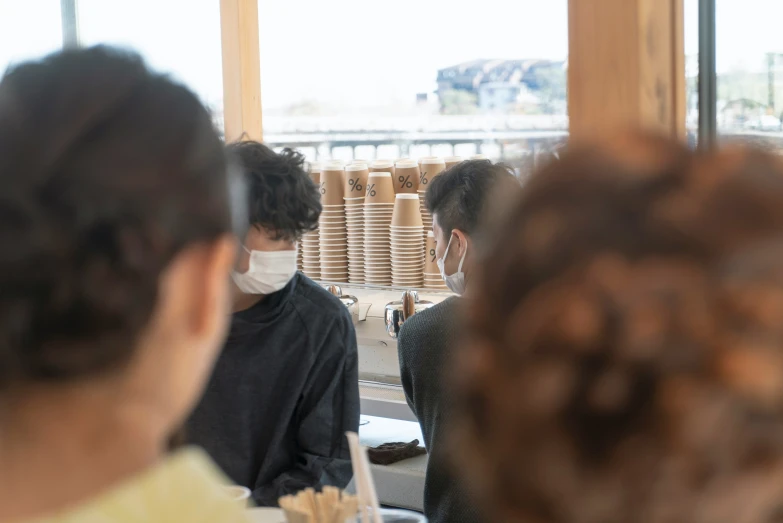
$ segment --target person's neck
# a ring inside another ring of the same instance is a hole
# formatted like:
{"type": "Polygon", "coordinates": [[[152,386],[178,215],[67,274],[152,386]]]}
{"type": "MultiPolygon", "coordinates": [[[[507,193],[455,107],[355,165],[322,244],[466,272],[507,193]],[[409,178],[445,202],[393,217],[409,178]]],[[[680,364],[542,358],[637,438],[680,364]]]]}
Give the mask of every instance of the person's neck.
{"type": "Polygon", "coordinates": [[[132,403],[96,386],[38,386],[29,390],[4,393],[0,408],[0,522],[30,519],[85,502],[106,489],[138,474],[156,463],[165,454],[166,434],[165,423],[150,416],[151,406],[132,403]]]}
{"type": "Polygon", "coordinates": [[[249,294],[243,293],[234,283],[234,302],[232,311],[234,313],[246,310],[261,302],[266,296],[262,294],[249,294]]]}

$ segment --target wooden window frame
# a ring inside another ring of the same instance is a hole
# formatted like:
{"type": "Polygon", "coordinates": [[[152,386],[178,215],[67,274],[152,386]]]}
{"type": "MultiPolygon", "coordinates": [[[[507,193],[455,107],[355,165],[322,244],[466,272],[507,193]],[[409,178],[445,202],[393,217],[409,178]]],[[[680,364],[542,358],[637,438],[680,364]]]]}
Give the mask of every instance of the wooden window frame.
{"type": "Polygon", "coordinates": [[[258,17],[258,0],[220,0],[222,53],[224,120],[224,131],[226,143],[241,139],[263,140],[261,100],[259,28],[258,17]]]}
{"type": "Polygon", "coordinates": [[[686,98],[684,39],[684,11],[683,0],[569,0],[569,116],[571,136],[576,138],[593,136],[600,131],[627,127],[646,128],[679,138],[685,138],[686,98]]]}

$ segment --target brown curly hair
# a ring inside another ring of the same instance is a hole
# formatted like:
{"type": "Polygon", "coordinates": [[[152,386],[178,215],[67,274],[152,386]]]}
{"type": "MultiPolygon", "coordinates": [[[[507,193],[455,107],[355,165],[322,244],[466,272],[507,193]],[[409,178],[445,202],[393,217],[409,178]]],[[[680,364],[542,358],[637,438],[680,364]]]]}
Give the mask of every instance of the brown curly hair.
{"type": "Polygon", "coordinates": [[[468,341],[460,353],[456,387],[458,410],[454,452],[465,475],[477,483],[478,494],[491,520],[556,523],[751,523],[783,521],[783,166],[779,158],[755,150],[735,150],[705,155],[658,137],[627,134],[601,146],[575,147],[530,180],[484,255],[467,307],[468,341]]]}

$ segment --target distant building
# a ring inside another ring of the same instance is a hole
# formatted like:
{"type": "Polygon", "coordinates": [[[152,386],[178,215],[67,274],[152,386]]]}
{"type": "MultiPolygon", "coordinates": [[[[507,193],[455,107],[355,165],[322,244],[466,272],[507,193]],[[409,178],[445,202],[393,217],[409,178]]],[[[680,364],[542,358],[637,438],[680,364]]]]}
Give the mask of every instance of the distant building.
{"type": "Polygon", "coordinates": [[[532,59],[528,60],[490,60],[484,59],[467,62],[439,70],[437,80],[438,88],[437,92],[443,109],[444,94],[450,91],[462,91],[474,96],[479,110],[484,113],[498,112],[503,113],[511,111],[523,106],[536,105],[539,99],[538,92],[544,87],[542,79],[547,77],[542,72],[553,71],[564,76],[565,62],[532,59]]]}

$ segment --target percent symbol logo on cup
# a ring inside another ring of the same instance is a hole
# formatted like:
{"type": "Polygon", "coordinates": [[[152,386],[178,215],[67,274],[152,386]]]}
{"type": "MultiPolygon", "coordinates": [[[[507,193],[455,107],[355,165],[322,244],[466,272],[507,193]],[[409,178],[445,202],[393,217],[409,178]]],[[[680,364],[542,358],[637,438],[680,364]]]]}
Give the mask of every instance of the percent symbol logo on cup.
{"type": "Polygon", "coordinates": [[[398,180],[400,183],[400,188],[412,188],[413,184],[410,180],[410,175],[406,176],[408,177],[402,176],[400,176],[398,180]]]}
{"type": "Polygon", "coordinates": [[[320,183],[320,191],[321,195],[325,195],[326,194],[325,183],[320,183]]]}
{"type": "Polygon", "coordinates": [[[374,188],[375,188],[375,184],[368,184],[367,187],[367,194],[373,197],[377,194],[374,188]]]}
{"type": "Polygon", "coordinates": [[[350,192],[361,192],[363,188],[362,184],[360,182],[360,178],[355,178],[357,179],[349,179],[348,182],[349,186],[351,187],[350,192]]]}
{"type": "Polygon", "coordinates": [[[429,253],[431,257],[431,262],[436,262],[436,253],[435,249],[430,249],[429,253]]]}
{"type": "Polygon", "coordinates": [[[426,173],[422,173],[420,176],[420,184],[422,185],[426,185],[428,182],[428,180],[426,176],[426,173]]]}

